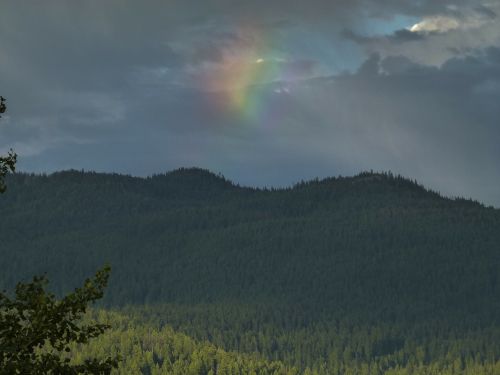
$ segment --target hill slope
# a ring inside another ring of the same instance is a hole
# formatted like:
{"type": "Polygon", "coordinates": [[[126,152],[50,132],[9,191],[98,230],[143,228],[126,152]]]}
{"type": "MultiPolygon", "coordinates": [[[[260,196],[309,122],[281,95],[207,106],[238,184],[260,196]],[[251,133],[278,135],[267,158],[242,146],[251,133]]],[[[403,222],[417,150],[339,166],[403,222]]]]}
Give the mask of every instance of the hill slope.
{"type": "Polygon", "coordinates": [[[329,309],[365,310],[376,306],[403,314],[439,310],[443,308],[473,311],[494,311],[500,291],[500,212],[470,201],[445,199],[410,181],[389,175],[365,173],[351,178],[339,178],[303,183],[286,190],[257,190],[237,187],[220,177],[200,169],[184,169],[146,179],[71,171],[45,176],[17,175],[9,179],[10,192],[0,197],[0,209],[2,213],[0,257],[0,286],[9,286],[20,279],[45,271],[63,289],[71,288],[105,262],[113,266],[114,270],[107,301],[112,304],[155,302],[272,301],[299,303],[329,309]]]}

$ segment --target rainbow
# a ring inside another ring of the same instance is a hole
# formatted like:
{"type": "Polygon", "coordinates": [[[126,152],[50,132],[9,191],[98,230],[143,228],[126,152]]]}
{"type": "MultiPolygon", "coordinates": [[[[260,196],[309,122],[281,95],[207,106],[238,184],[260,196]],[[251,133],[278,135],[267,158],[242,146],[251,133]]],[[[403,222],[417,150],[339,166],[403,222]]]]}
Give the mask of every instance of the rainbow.
{"type": "Polygon", "coordinates": [[[239,59],[222,63],[219,67],[206,73],[202,81],[203,88],[210,92],[217,93],[219,102],[218,106],[225,111],[233,113],[238,113],[243,116],[250,118],[257,116],[263,109],[262,85],[268,83],[278,81],[282,78],[280,68],[280,64],[275,61],[268,60],[263,57],[257,57],[249,59],[239,59]]]}
{"type": "Polygon", "coordinates": [[[262,121],[265,117],[273,112],[269,105],[268,96],[269,90],[263,86],[275,82],[278,88],[275,92],[281,94],[288,93],[287,82],[304,78],[302,68],[308,69],[304,65],[300,66],[295,62],[290,62],[288,58],[282,54],[273,53],[266,44],[254,42],[260,38],[254,37],[249,41],[241,42],[241,45],[232,46],[224,51],[221,61],[209,65],[197,79],[203,90],[216,94],[217,101],[215,104],[220,110],[243,117],[249,120],[258,120],[262,121]],[[282,87],[279,83],[284,83],[282,87]]]}

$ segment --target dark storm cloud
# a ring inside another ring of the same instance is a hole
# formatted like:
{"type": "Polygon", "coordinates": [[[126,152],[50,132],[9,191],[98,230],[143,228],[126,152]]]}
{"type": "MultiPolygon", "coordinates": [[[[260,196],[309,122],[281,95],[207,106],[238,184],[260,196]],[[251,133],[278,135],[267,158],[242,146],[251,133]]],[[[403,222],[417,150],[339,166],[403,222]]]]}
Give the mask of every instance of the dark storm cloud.
{"type": "Polygon", "coordinates": [[[379,43],[383,40],[393,43],[403,43],[408,42],[419,41],[423,40],[427,36],[421,33],[413,32],[406,29],[395,30],[392,34],[381,36],[366,36],[360,35],[356,33],[351,30],[343,30],[341,34],[344,37],[357,43],[361,45],[365,45],[370,44],[379,43]]]}
{"type": "Polygon", "coordinates": [[[421,40],[425,37],[423,35],[418,33],[412,32],[406,29],[401,29],[396,31],[391,35],[387,38],[391,39],[395,42],[405,42],[412,41],[421,40]]]}

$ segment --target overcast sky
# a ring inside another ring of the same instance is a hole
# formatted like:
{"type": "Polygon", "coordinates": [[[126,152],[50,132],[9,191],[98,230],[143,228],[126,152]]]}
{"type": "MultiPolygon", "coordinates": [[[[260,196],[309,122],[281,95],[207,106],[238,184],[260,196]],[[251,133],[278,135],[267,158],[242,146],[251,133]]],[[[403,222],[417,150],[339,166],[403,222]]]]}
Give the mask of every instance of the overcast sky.
{"type": "Polygon", "coordinates": [[[207,168],[241,184],[256,186],[287,186],[301,179],[353,174],[370,169],[404,174],[448,196],[466,196],[500,208],[500,0],[162,0],[43,0],[0,0],[0,94],[7,98],[8,110],[0,122],[0,154],[12,147],[19,155],[19,168],[24,171],[47,172],[70,168],[125,173],[143,176],[191,166],[207,168]]]}

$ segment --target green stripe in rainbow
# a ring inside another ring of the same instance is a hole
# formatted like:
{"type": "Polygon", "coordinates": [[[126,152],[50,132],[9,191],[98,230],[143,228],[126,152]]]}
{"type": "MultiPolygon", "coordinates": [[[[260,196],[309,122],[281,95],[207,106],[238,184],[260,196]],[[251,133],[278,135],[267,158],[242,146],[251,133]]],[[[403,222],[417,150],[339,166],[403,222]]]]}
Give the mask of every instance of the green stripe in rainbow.
{"type": "Polygon", "coordinates": [[[275,62],[270,62],[260,58],[248,64],[243,64],[239,67],[239,71],[234,78],[234,85],[229,96],[231,108],[239,112],[247,118],[254,118],[262,114],[264,104],[262,94],[262,89],[261,85],[281,79],[280,65],[275,62]]]}
{"type": "Polygon", "coordinates": [[[286,82],[295,80],[301,78],[291,65],[285,59],[275,58],[268,59],[260,57],[249,61],[236,61],[224,65],[219,69],[211,72],[211,74],[206,76],[204,84],[206,89],[213,92],[219,92],[222,102],[217,104],[225,111],[241,116],[249,120],[263,120],[273,110],[267,104],[269,88],[264,85],[276,82],[286,82]]]}

